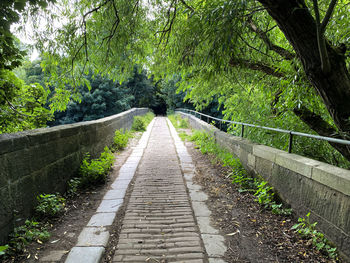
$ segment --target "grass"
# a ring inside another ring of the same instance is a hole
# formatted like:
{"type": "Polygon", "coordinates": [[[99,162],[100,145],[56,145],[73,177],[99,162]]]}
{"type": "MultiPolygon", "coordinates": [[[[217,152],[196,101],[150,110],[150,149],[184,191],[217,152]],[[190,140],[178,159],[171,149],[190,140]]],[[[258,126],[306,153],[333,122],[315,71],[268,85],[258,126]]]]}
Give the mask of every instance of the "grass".
{"type": "Polygon", "coordinates": [[[190,139],[192,141],[196,144],[201,153],[210,155],[214,161],[219,163],[225,167],[229,167],[231,171],[228,176],[232,179],[232,183],[240,186],[239,192],[251,192],[255,196],[255,200],[265,209],[271,210],[273,213],[283,215],[291,215],[292,209],[288,208],[284,208],[282,204],[275,201],[274,196],[273,188],[265,181],[261,178],[253,178],[249,176],[247,172],[242,165],[239,159],[234,157],[230,152],[216,144],[214,138],[206,132],[202,131],[194,131],[190,139]]]}
{"type": "Polygon", "coordinates": [[[178,114],[170,114],[172,115],[168,115],[169,120],[172,122],[173,126],[177,129],[188,129],[190,127],[189,124],[188,119],[184,118],[183,118],[178,114]]]}

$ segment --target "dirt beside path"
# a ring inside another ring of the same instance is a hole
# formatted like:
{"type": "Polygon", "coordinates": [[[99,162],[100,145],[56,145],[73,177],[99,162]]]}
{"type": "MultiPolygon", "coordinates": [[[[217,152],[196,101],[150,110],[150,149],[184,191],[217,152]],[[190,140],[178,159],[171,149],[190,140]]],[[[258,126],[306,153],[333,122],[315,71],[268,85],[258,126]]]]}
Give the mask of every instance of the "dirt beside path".
{"type": "Polygon", "coordinates": [[[306,241],[301,239],[291,228],[298,221],[295,218],[275,215],[268,211],[263,210],[250,193],[239,193],[237,186],[233,185],[227,175],[230,171],[218,164],[212,164],[213,160],[210,156],[201,154],[191,142],[184,143],[192,157],[198,173],[194,176],[194,181],[202,186],[203,191],[208,194],[209,198],[207,204],[212,213],[213,224],[224,233],[227,243],[228,249],[225,255],[226,262],[318,262],[336,262],[323,255],[315,249],[306,241]]]}

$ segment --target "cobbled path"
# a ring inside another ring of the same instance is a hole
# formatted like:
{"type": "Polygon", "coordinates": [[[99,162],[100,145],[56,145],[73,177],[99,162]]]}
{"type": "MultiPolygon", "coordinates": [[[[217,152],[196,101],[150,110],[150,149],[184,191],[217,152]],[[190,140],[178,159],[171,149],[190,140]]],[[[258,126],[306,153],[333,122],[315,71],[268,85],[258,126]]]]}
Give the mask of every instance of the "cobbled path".
{"type": "Polygon", "coordinates": [[[113,262],[180,262],[193,263],[208,262],[199,231],[194,217],[182,174],[174,143],[167,125],[166,118],[156,118],[148,143],[137,171],[135,183],[126,210],[125,216],[113,262]]]}

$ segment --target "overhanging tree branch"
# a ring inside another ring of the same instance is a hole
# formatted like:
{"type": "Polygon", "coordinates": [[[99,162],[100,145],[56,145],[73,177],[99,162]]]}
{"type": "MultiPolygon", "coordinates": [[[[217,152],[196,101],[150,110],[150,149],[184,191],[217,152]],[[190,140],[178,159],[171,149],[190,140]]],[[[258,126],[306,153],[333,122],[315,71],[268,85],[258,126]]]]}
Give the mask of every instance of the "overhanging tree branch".
{"type": "Polygon", "coordinates": [[[268,48],[278,54],[284,58],[288,60],[291,60],[295,58],[295,54],[271,42],[271,41],[268,37],[266,32],[265,32],[259,28],[257,26],[253,21],[251,16],[247,18],[248,24],[249,29],[255,33],[256,33],[258,37],[262,39],[265,44],[266,44],[268,48]]]}
{"type": "Polygon", "coordinates": [[[259,71],[268,75],[273,76],[279,78],[285,78],[285,75],[276,68],[273,67],[262,63],[260,62],[253,62],[248,60],[237,58],[231,58],[229,62],[229,65],[233,67],[235,66],[239,66],[247,68],[251,70],[258,71],[259,71]]]}

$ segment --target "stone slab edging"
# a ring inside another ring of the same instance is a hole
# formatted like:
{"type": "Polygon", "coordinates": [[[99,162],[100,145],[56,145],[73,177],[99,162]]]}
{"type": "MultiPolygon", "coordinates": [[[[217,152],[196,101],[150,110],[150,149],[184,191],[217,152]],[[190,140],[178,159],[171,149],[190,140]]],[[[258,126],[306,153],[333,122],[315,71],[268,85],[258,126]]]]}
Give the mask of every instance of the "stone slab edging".
{"type": "Polygon", "coordinates": [[[154,122],[154,118],[149,125],[136,146],[126,161],[119,170],[119,174],[115,181],[111,184],[111,189],[107,191],[95,213],[91,218],[86,227],[81,232],[78,238],[76,245],[72,248],[65,261],[65,263],[97,263],[101,261],[110,236],[109,230],[105,227],[111,226],[120,207],[122,206],[127,189],[134,176],[145,149],[147,145],[154,122]]]}
{"type": "Polygon", "coordinates": [[[297,217],[304,217],[309,212],[311,212],[311,221],[318,222],[317,228],[323,232],[337,247],[344,259],[350,261],[350,219],[349,215],[350,211],[350,171],[295,154],[289,153],[270,147],[253,143],[246,139],[228,134],[191,115],[180,112],[175,112],[188,119],[192,128],[199,130],[205,130],[214,136],[216,142],[240,159],[241,163],[251,174],[260,175],[271,184],[282,200],[291,205],[297,217]]]}
{"type": "Polygon", "coordinates": [[[200,232],[204,245],[206,251],[209,259],[209,263],[227,263],[222,259],[227,249],[224,237],[220,235],[218,230],[211,226],[210,222],[210,218],[211,212],[208,208],[205,202],[209,197],[201,190],[201,186],[193,183],[192,179],[195,174],[195,167],[193,163],[191,155],[188,152],[186,147],[182,141],[179,137],[174,127],[168,118],[167,120],[168,126],[174,141],[177,153],[188,190],[189,190],[190,199],[200,232]]]}

